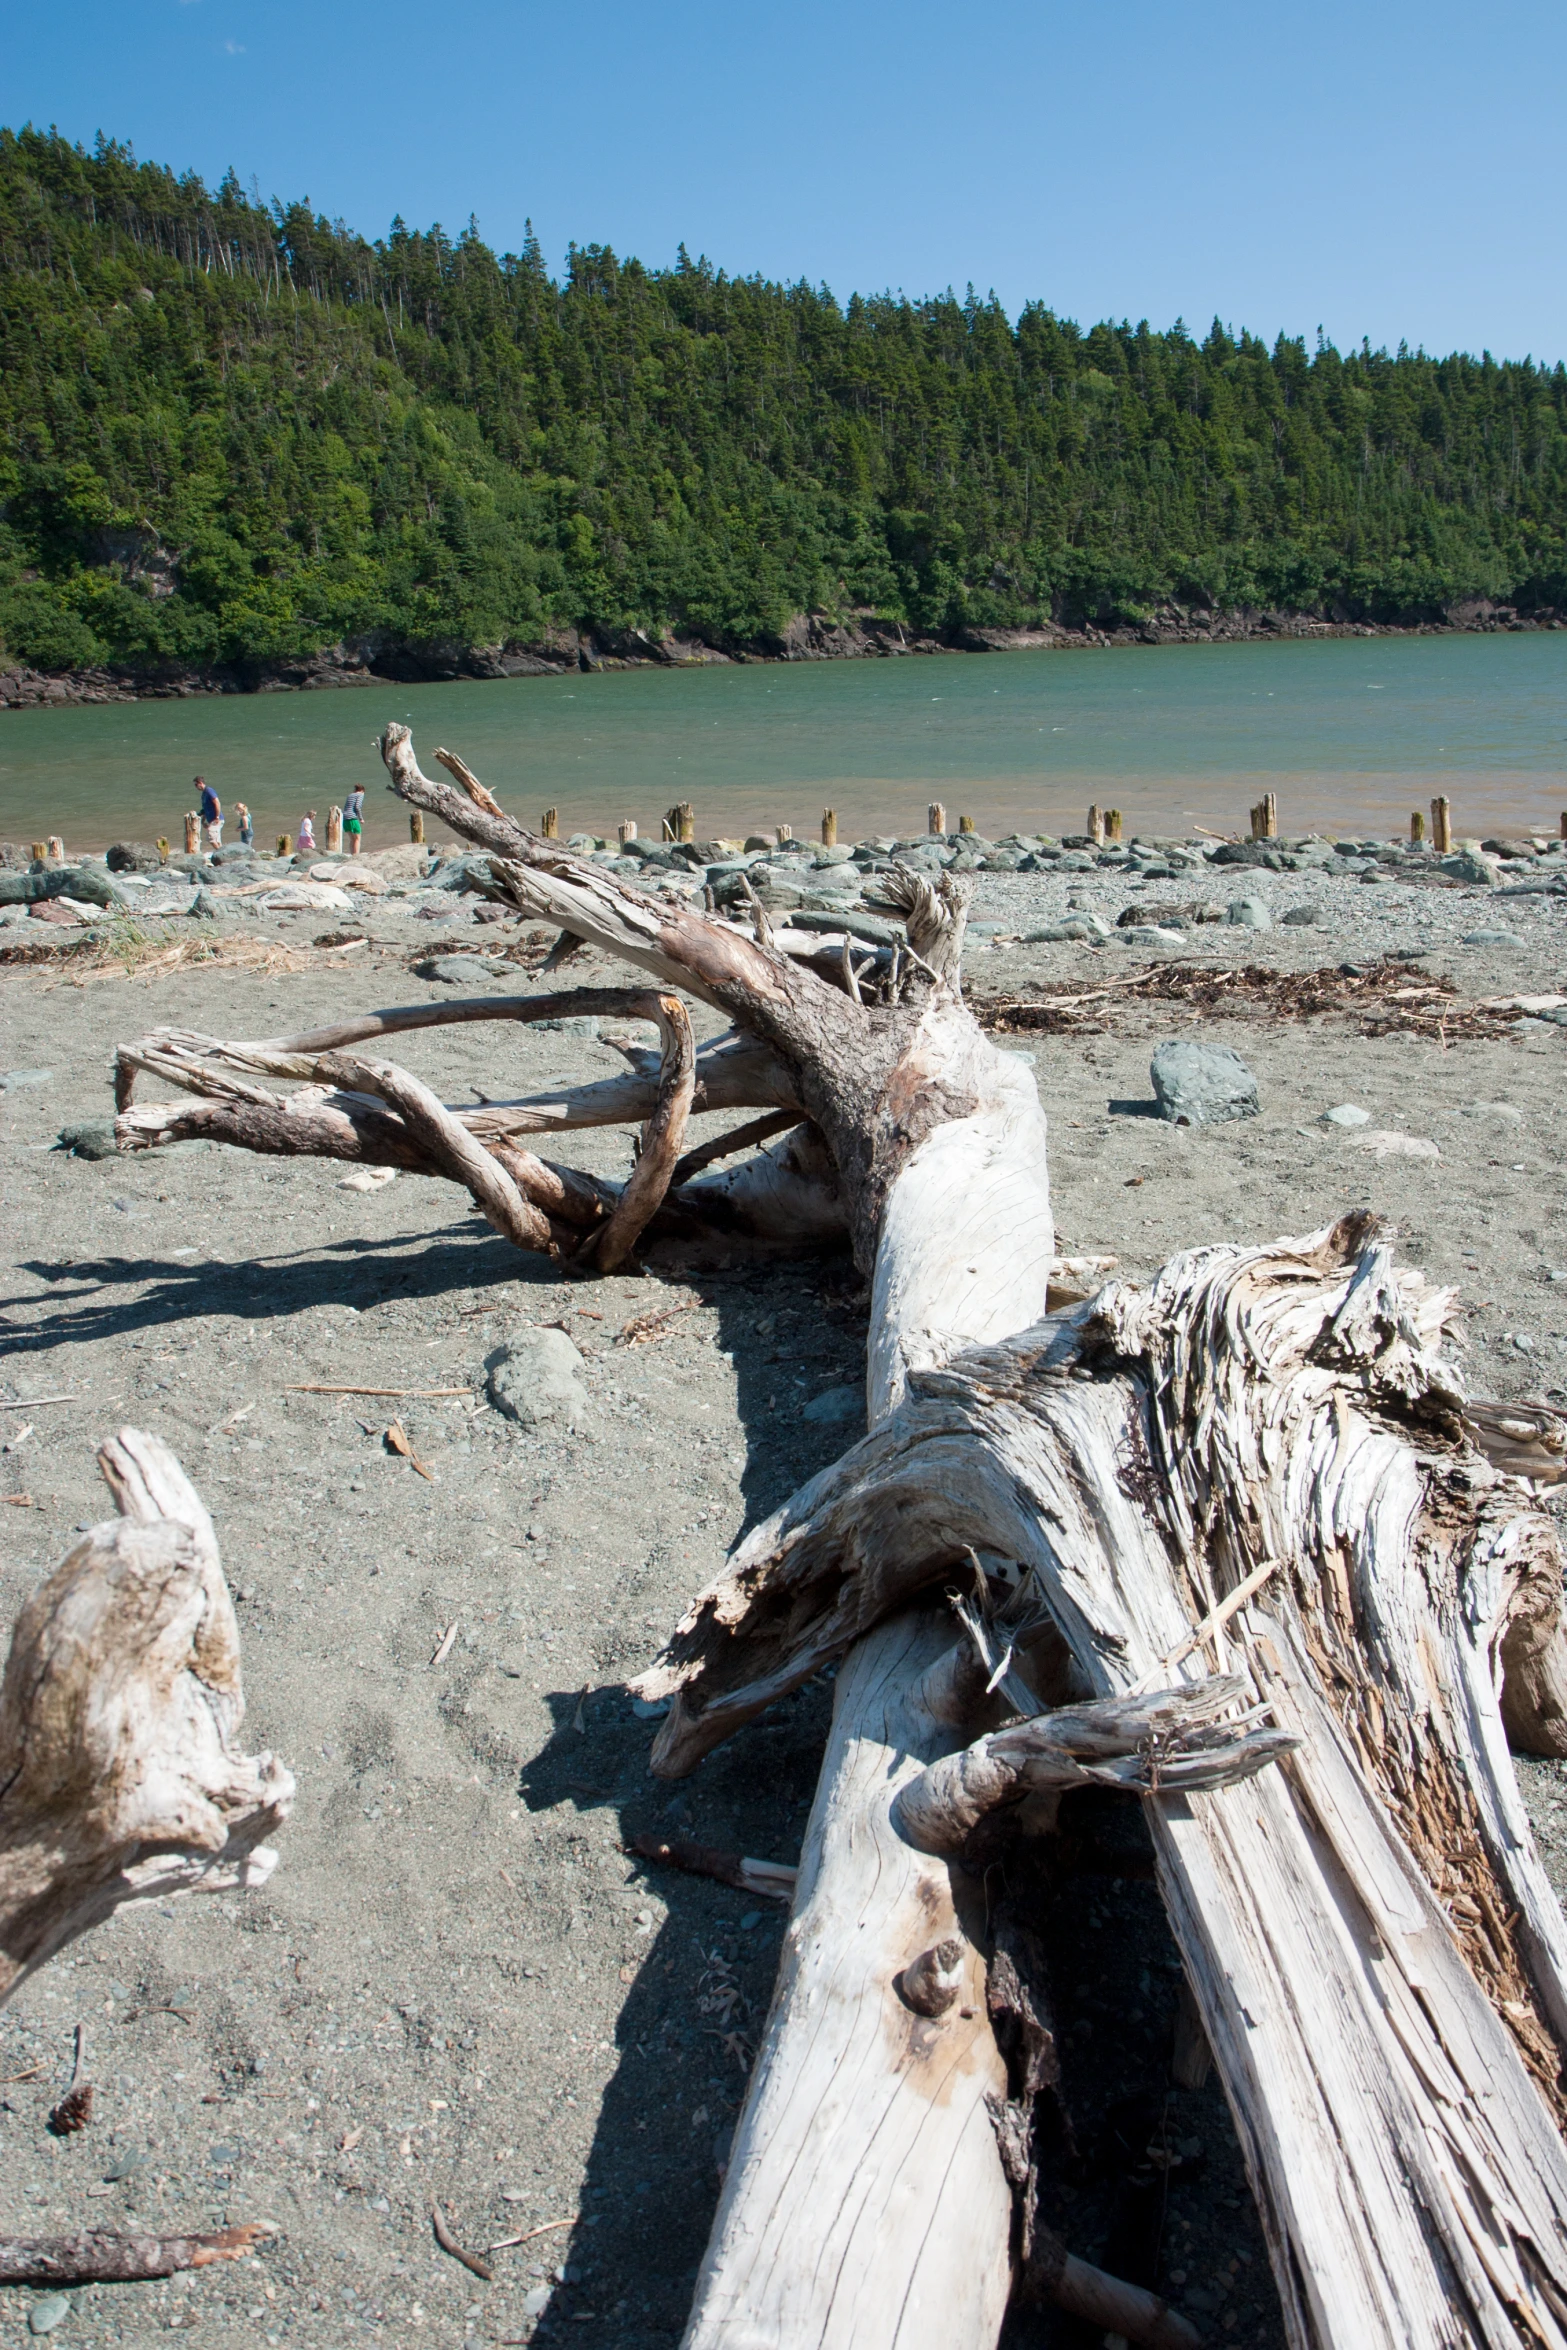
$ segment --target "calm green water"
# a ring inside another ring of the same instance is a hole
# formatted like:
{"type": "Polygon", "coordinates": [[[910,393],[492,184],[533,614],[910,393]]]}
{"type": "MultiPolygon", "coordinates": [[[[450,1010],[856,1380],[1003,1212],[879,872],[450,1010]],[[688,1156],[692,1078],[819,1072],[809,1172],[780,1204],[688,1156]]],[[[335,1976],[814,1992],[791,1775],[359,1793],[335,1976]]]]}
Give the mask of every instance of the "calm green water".
{"type": "Polygon", "coordinates": [[[993,836],[1016,828],[1077,829],[1090,800],[1121,806],[1130,832],[1241,828],[1262,789],[1277,792],[1282,830],[1401,831],[1411,809],[1446,791],[1459,834],[1555,823],[1567,800],[1567,632],[989,655],[625,673],[0,713],[0,837],[23,841],[58,832],[72,851],[163,834],[176,841],[197,771],[215,783],[227,811],[244,798],[267,841],[314,807],[322,840],[327,808],[357,781],[367,789],[367,847],[407,837],[406,813],[388,797],[372,740],[388,718],[410,722],[427,772],[437,743],[453,747],[525,822],[557,804],[563,830],[606,831],[627,817],[653,833],[667,804],[691,800],[700,838],[785,821],[814,838],[823,805],[836,806],[842,836],[922,830],[933,798],[993,836]]]}

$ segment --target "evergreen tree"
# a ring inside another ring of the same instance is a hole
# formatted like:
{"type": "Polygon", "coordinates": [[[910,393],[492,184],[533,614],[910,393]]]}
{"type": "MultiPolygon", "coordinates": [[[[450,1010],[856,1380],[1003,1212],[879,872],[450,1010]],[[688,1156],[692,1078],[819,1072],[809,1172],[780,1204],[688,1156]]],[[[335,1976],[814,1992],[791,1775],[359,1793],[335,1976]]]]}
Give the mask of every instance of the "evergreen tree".
{"type": "Polygon", "coordinates": [[[1533,363],[1303,342],[1102,322],[1086,330],[1034,303],[1012,324],[994,298],[852,296],[729,276],[682,249],[668,271],[576,245],[557,284],[529,224],[521,255],[493,253],[472,220],[457,238],[397,221],[374,245],[302,202],[265,204],[229,170],[215,193],[101,137],[91,155],[50,132],[0,132],[0,648],[35,665],[269,662],[367,633],[415,645],[532,643],[552,627],[696,631],[719,646],[768,645],[796,612],[869,610],[920,628],[1083,620],[1136,623],[1164,604],[1284,608],[1374,619],[1438,617],[1459,598],[1487,596],[1534,610],[1567,606],[1567,375],[1533,363]]]}

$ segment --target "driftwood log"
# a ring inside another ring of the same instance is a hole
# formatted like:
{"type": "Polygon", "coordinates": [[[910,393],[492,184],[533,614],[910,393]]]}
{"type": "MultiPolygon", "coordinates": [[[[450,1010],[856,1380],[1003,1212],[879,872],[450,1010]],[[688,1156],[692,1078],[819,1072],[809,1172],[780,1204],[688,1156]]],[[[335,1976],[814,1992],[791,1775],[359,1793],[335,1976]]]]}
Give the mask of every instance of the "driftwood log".
{"type": "MultiPolygon", "coordinates": [[[[289,1772],[270,1754],[248,1757],[235,1743],[244,1712],[236,1623],[210,1516],[172,1452],[155,1438],[127,1426],[99,1449],[99,1463],[121,1515],[89,1530],[26,1602],[16,1622],[0,1691],[0,2003],[63,1946],[128,1902],[192,1891],[233,1891],[265,1884],[278,1858],[263,1840],[288,1818],[295,1786],[289,1772]]],[[[0,2238],[0,2283],[39,2286],[146,2280],[245,2257],[275,2230],[255,2223],[206,2234],[159,2236],[88,2230],[61,2237],[0,2238]]],[[[75,2086],[50,2124],[68,2132],[90,2113],[92,2088],[75,2086]]]]}
{"type": "Polygon", "coordinates": [[[203,1132],[266,1151],[368,1160],[459,1180],[500,1231],[584,1268],[656,1240],[790,1247],[846,1238],[871,1285],[868,1437],[749,1536],[637,1686],[672,1701],[654,1767],[675,1776],[824,1664],[844,1660],[777,1990],[695,2297],[689,2350],[984,2350],[1019,2278],[1130,2340],[1190,2341],[1184,2319],[1070,2259],[1033,2212],[1025,2139],[991,2014],[1003,2005],[982,1895],[986,1838],[1048,1831],[1065,1788],[1107,1780],[1140,1795],[1195,2008],[1235,2116],[1295,2346],[1567,2345],[1567,1932],[1533,1846],[1506,1740],[1561,1753],[1567,1710],[1561,1551],[1536,1486],[1560,1469],[1560,1432],[1469,1404],[1443,1338],[1453,1299],[1401,1267],[1368,1216],[1268,1247],[1195,1249],[1142,1290],[1120,1282],[1064,1305],[1057,1291],[1044,1122],[1029,1067],[990,1046],[961,1000],[962,886],[900,881],[908,943],[860,961],[851,941],[702,917],[685,899],[633,889],[514,825],[455,757],[456,786],[429,781],[397,726],[381,745],[394,791],[488,850],[494,893],[586,942],[728,1016],[734,1032],[694,1054],[665,1007],[659,1057],[608,1085],[458,1113],[359,1046],[441,1019],[522,1019],[649,1004],[613,990],[378,1012],[308,1036],[244,1044],[164,1030],[121,1051],[118,1134],[126,1150],[203,1132]],[[533,1155],[522,1138],[615,1119],[644,1122],[643,1159],[625,1192],[533,1155]],[[705,1146],[680,1156],[688,1118],[742,1110],[761,1149],[717,1177],[705,1146]],[[174,1106],[132,1098],[144,1073],[196,1098],[174,1106]]]}
{"type": "Polygon", "coordinates": [[[105,1919],[122,1903],[190,1891],[231,1891],[264,1883],[277,1858],[264,1841],[287,1818],[294,1792],[291,1775],[273,1755],[246,1756],[235,1743],[244,1710],[236,1623],[210,1516],[174,1456],[159,1440],[127,1426],[101,1447],[98,1459],[121,1515],[86,1532],[26,1603],[15,1625],[0,1695],[0,2000],[69,1941],[105,1919]]]}

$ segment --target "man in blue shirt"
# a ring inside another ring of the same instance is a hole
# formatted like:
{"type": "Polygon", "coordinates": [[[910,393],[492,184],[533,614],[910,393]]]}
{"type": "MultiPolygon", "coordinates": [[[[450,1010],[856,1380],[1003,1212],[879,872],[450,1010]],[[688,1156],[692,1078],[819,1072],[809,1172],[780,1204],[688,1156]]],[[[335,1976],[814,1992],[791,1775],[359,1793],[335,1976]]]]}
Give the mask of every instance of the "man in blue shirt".
{"type": "Polygon", "coordinates": [[[200,793],[199,818],[203,834],[210,848],[221,849],[223,816],[220,801],[216,792],[199,775],[194,781],[200,793]]]}

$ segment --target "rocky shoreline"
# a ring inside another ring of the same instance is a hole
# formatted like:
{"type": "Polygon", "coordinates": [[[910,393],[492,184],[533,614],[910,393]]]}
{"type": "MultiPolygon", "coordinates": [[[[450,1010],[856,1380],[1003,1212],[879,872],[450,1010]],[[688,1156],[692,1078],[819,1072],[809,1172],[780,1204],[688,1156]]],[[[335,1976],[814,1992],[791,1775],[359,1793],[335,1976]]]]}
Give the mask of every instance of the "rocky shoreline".
{"type": "MultiPolygon", "coordinates": [[[[1127,843],[1017,833],[997,841],[965,832],[822,846],[769,834],[695,842],[610,841],[578,832],[564,846],[606,870],[750,923],[757,908],[794,930],[823,933],[823,952],[838,953],[844,932],[875,961],[899,943],[897,870],[971,877],[978,892],[969,928],[978,948],[1000,940],[1015,948],[1130,948],[1162,958],[1234,952],[1237,932],[1282,929],[1308,946],[1415,958],[1453,945],[1524,946],[1511,921],[1557,929],[1567,897],[1567,840],[1538,835],[1459,841],[1448,855],[1394,840],[1314,835],[1242,840],[1138,837],[1127,843]],[[1475,895],[1509,903],[1506,922],[1476,930],[1475,895]]],[[[110,938],[119,927],[189,920],[284,942],[300,922],[352,919],[329,936],[413,947],[432,921],[443,930],[418,968],[439,981],[481,984],[511,972],[519,921],[478,854],[407,844],[360,857],[272,856],[236,847],[210,855],[161,857],[157,847],[121,842],[101,856],[29,865],[22,849],[0,843],[0,962],[31,961],[48,940],[110,938]]]]}
{"type": "Polygon", "coordinates": [[[878,658],[1033,649],[1084,650],[1148,645],[1265,642],[1293,639],[1418,636],[1459,633],[1535,632],[1567,626],[1567,618],[1554,610],[1522,613],[1512,606],[1476,598],[1451,607],[1440,617],[1378,623],[1334,613],[1257,609],[1219,611],[1168,603],[1136,625],[1057,624],[1010,628],[963,625],[925,633],[870,612],[797,614],[780,634],[740,645],[717,645],[675,631],[551,628],[539,640],[474,647],[450,642],[417,644],[382,636],[343,641],[297,659],[201,667],[167,664],[143,670],[108,665],[52,674],[23,667],[0,668],[0,708],[86,705],[225,694],[319,690],[379,684],[472,681],[637,668],[878,658]]]}

